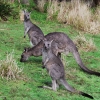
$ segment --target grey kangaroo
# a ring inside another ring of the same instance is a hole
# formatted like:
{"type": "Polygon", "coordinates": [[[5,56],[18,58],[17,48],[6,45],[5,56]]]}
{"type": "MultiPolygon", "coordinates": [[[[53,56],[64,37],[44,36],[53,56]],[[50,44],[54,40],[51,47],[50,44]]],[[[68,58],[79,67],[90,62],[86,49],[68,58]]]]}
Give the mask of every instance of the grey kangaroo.
{"type": "Polygon", "coordinates": [[[51,41],[49,41],[45,39],[44,38],[43,43],[42,56],[42,60],[44,65],[48,72],[52,80],[52,88],[48,87],[49,86],[44,86],[44,88],[54,89],[52,90],[56,91],[57,89],[58,86],[59,88],[59,83],[58,85],[59,81],[68,91],[79,94],[86,97],[93,99],[94,98],[86,93],[79,91],[78,91],[69,85],[65,79],[65,74],[64,67],[60,59],[58,58],[60,57],[58,57],[54,54],[52,50],[52,45],[51,47],[52,43],[52,39],[51,41]]]}
{"type": "Polygon", "coordinates": [[[31,45],[34,46],[36,45],[43,39],[44,35],[41,29],[37,26],[31,22],[30,17],[30,13],[25,10],[24,11],[24,25],[25,29],[24,34],[24,39],[26,36],[26,34],[28,34],[31,45]]]}
{"type": "MultiPolygon", "coordinates": [[[[82,70],[90,74],[100,76],[100,73],[98,72],[93,71],[87,68],[83,63],[81,59],[77,49],[75,45],[71,39],[65,34],[61,32],[52,32],[54,33],[50,33],[45,36],[45,38],[48,40],[52,40],[53,38],[52,49],[54,53],[54,54],[58,56],[58,53],[60,56],[60,53],[65,53],[66,55],[70,52],[73,54],[76,61],[82,70]]],[[[20,61],[22,62],[27,61],[30,56],[37,56],[35,57],[40,56],[42,55],[43,41],[40,41],[36,46],[28,49],[25,49],[21,56],[21,57],[20,61]]]]}

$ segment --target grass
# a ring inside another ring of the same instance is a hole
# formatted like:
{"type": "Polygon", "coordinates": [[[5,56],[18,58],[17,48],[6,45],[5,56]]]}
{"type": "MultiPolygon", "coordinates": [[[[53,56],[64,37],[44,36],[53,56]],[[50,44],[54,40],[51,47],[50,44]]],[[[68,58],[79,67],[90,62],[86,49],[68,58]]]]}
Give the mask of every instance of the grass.
{"type": "MultiPolygon", "coordinates": [[[[49,83],[52,81],[51,80],[46,70],[41,68],[42,64],[41,63],[42,60],[41,57],[31,57],[27,62],[23,63],[20,62],[20,58],[21,54],[24,49],[24,47],[30,46],[28,36],[25,40],[25,38],[23,38],[24,32],[24,27],[22,22],[21,22],[16,21],[11,23],[9,22],[0,22],[0,60],[2,60],[6,58],[6,54],[12,52],[13,49],[14,51],[14,57],[15,59],[18,64],[19,68],[23,68],[23,72],[24,74],[27,78],[23,80],[10,80],[8,81],[0,76],[0,100],[85,100],[83,99],[88,100],[90,99],[74,94],[73,94],[65,90],[65,89],[62,85],[60,88],[57,92],[50,90],[39,88],[37,87],[43,85],[47,82],[49,83]]],[[[99,100],[100,96],[100,77],[89,75],[83,72],[78,66],[72,55],[73,54],[69,54],[67,58],[66,56],[67,66],[65,66],[66,74],[66,79],[70,85],[80,90],[90,94],[96,99],[93,100],[99,100]]],[[[78,35],[78,30],[77,30],[70,26],[66,26],[53,21],[47,21],[46,18],[46,14],[42,14],[35,11],[33,11],[31,16],[32,16],[31,20],[43,30],[44,34],[48,34],[50,32],[58,31],[65,32],[73,41],[74,39],[74,37],[78,35]]],[[[91,34],[85,34],[84,33],[85,37],[93,38],[94,40],[94,42],[97,48],[97,50],[88,52],[80,52],[81,57],[85,65],[89,68],[96,71],[100,72],[100,45],[99,40],[100,42],[100,36],[99,34],[95,35],[91,34]]]]}

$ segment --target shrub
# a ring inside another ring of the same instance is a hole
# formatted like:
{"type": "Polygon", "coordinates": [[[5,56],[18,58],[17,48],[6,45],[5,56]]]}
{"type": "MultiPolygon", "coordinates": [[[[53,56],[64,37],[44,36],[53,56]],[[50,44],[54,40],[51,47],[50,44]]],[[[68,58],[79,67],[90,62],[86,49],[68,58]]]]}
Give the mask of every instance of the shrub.
{"type": "Polygon", "coordinates": [[[7,19],[8,16],[12,16],[13,18],[14,19],[18,17],[18,12],[19,14],[18,8],[12,6],[11,8],[11,4],[9,4],[6,2],[0,1],[0,16],[2,20],[7,21],[8,17],[7,19]]]}

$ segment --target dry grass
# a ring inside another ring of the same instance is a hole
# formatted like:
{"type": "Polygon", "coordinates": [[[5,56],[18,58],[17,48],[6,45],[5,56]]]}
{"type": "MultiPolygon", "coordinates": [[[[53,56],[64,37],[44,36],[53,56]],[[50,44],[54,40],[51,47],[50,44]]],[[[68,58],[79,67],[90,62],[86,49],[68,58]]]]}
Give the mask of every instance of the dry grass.
{"type": "Polygon", "coordinates": [[[79,29],[86,32],[94,34],[100,33],[100,8],[98,7],[97,11],[96,9],[95,18],[91,11],[89,7],[90,6],[86,6],[88,5],[84,3],[79,0],[72,0],[72,1],[68,3],[68,1],[66,4],[66,1],[64,1],[60,3],[56,1],[54,1],[50,2],[50,4],[47,11],[48,15],[47,18],[49,19],[53,19],[53,17],[56,13],[57,19],[60,22],[66,22],[68,24],[72,25],[78,29],[79,29]]]}
{"type": "Polygon", "coordinates": [[[99,8],[98,6],[96,10],[97,20],[99,20],[100,23],[100,5],[99,8]]]}
{"type": "Polygon", "coordinates": [[[86,4],[80,3],[80,1],[76,0],[78,1],[75,1],[71,3],[72,7],[72,8],[69,12],[67,16],[67,20],[66,18],[68,24],[72,24],[74,26],[78,29],[85,30],[83,31],[88,31],[88,30],[90,27],[89,23],[91,19],[91,14],[89,10],[89,9],[86,4]]]}
{"type": "Polygon", "coordinates": [[[24,13],[21,9],[19,13],[20,18],[20,22],[21,20],[23,23],[24,19],[24,13]]]}
{"type": "Polygon", "coordinates": [[[49,4],[47,10],[47,19],[48,19],[52,20],[57,14],[57,13],[59,10],[59,2],[56,0],[49,0],[49,4]]]}
{"type": "Polygon", "coordinates": [[[18,67],[16,60],[15,61],[13,53],[10,53],[9,55],[8,53],[5,60],[1,60],[0,63],[0,74],[2,78],[6,78],[8,80],[12,80],[15,79],[13,80],[18,79],[23,79],[22,74],[23,69],[18,67]]]}
{"type": "Polygon", "coordinates": [[[44,12],[44,5],[46,4],[46,0],[38,0],[37,2],[37,6],[40,12],[44,12]]]}
{"type": "Polygon", "coordinates": [[[67,12],[66,8],[67,10],[66,1],[64,1],[60,3],[58,17],[57,15],[57,20],[60,22],[65,22],[66,20],[66,12],[67,14],[66,10],[67,12]]]}
{"type": "Polygon", "coordinates": [[[96,49],[96,47],[92,38],[88,39],[83,35],[81,34],[77,36],[76,36],[74,40],[74,42],[79,50],[87,52],[91,51],[95,51],[96,49]]]}
{"type": "Polygon", "coordinates": [[[94,15],[95,18],[93,18],[99,21],[100,21],[100,6],[98,7],[97,8],[94,15]]]}

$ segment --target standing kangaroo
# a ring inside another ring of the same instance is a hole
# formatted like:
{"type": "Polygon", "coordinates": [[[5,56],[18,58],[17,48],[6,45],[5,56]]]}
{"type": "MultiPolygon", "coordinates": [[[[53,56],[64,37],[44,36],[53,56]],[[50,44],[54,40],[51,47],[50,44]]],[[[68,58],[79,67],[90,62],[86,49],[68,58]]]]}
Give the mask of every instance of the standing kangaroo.
{"type": "MultiPolygon", "coordinates": [[[[76,61],[82,70],[90,74],[100,76],[100,73],[98,72],[93,71],[87,68],[83,63],[81,59],[77,49],[75,45],[71,39],[65,34],[61,32],[52,32],[54,33],[50,33],[45,36],[46,39],[50,41],[51,40],[53,39],[52,47],[51,47],[55,55],[57,55],[61,53],[65,53],[66,55],[70,52],[73,54],[76,61]]],[[[36,46],[29,49],[25,49],[21,56],[21,57],[20,61],[22,62],[27,61],[30,56],[40,56],[42,55],[43,41],[40,41],[36,46]]]]}
{"type": "MultiPolygon", "coordinates": [[[[52,86],[51,90],[52,88],[55,92],[58,86],[59,87],[58,81],[59,82],[68,90],[68,91],[79,94],[86,97],[93,99],[94,98],[86,93],[79,91],[78,91],[69,85],[65,79],[65,74],[64,67],[60,59],[58,58],[60,57],[58,57],[54,54],[52,50],[52,46],[50,45],[52,45],[52,41],[48,41],[45,39],[44,38],[43,43],[42,56],[42,60],[44,65],[48,72],[52,80],[52,86]]],[[[46,86],[43,87],[51,89],[49,88],[51,87],[46,86]]]]}
{"type": "Polygon", "coordinates": [[[25,29],[24,34],[24,39],[26,36],[26,34],[28,34],[31,45],[34,46],[36,45],[43,39],[44,35],[41,29],[37,26],[31,22],[30,17],[30,13],[25,10],[24,11],[24,25],[25,29]]]}

